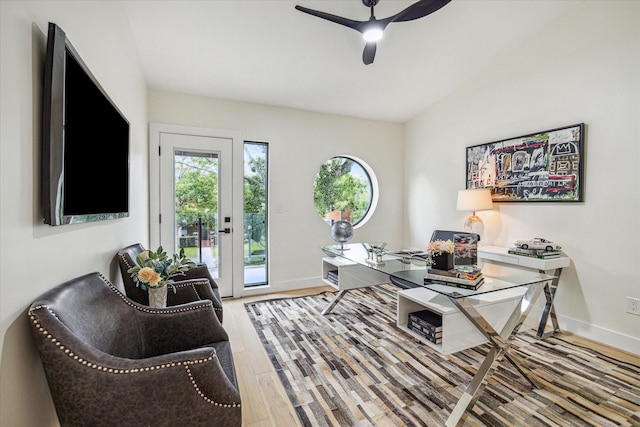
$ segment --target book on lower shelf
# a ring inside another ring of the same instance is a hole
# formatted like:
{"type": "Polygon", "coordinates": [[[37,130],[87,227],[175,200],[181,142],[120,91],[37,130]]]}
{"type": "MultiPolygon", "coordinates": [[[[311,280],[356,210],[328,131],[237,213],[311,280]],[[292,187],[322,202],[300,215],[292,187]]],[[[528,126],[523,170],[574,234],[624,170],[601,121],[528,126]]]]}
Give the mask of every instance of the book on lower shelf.
{"type": "Polygon", "coordinates": [[[332,270],[327,273],[327,280],[333,284],[336,285],[338,285],[338,271],[336,270],[332,270]]]}
{"type": "Polygon", "coordinates": [[[430,310],[425,310],[409,313],[408,320],[430,329],[433,333],[442,331],[442,317],[441,315],[430,310]]]}
{"type": "Polygon", "coordinates": [[[410,321],[407,323],[407,328],[421,337],[435,344],[441,344],[442,340],[442,332],[438,332],[437,334],[432,333],[420,326],[410,321]]]}
{"type": "Polygon", "coordinates": [[[559,258],[562,254],[562,252],[558,250],[550,251],[541,250],[525,249],[514,247],[508,249],[508,253],[521,256],[524,256],[541,259],[548,259],[559,258]]]}
{"type": "Polygon", "coordinates": [[[429,327],[422,324],[416,322],[409,318],[407,325],[412,330],[420,332],[426,336],[430,338],[436,339],[442,337],[442,330],[438,331],[434,331],[429,327]]]}
{"type": "Polygon", "coordinates": [[[431,342],[438,344],[441,343],[442,337],[442,317],[441,315],[430,310],[420,310],[422,311],[413,312],[408,314],[407,328],[412,331],[431,342]]]}

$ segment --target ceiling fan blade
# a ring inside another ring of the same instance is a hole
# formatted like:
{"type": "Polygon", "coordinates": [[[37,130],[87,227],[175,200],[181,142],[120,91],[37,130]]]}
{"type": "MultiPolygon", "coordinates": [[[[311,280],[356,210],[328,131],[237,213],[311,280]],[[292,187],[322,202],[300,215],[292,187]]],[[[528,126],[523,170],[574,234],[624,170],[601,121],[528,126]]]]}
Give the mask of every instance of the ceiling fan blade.
{"type": "Polygon", "coordinates": [[[389,18],[392,22],[403,22],[418,19],[428,15],[438,10],[448,4],[452,0],[421,0],[389,18]]]}
{"type": "Polygon", "coordinates": [[[364,22],[358,21],[353,20],[338,16],[324,12],[318,11],[297,5],[294,8],[300,11],[335,23],[360,31],[360,29],[364,22]]]}
{"type": "Polygon", "coordinates": [[[369,65],[369,64],[373,63],[374,60],[377,47],[377,43],[375,42],[368,42],[365,46],[363,53],[363,61],[365,65],[369,65]]]}
{"type": "MultiPolygon", "coordinates": [[[[378,2],[378,0],[371,0],[367,1],[363,0],[363,3],[371,9],[371,15],[369,21],[358,21],[319,11],[296,5],[295,9],[305,13],[358,31],[363,34],[366,40],[371,40],[374,38],[369,38],[368,30],[376,29],[383,32],[389,23],[396,22],[401,22],[419,19],[436,11],[448,4],[452,0],[420,0],[396,14],[386,18],[378,20],[374,15],[374,7],[378,2]]],[[[373,63],[375,57],[377,46],[376,41],[370,41],[366,43],[363,53],[363,62],[367,65],[373,63]]]]}

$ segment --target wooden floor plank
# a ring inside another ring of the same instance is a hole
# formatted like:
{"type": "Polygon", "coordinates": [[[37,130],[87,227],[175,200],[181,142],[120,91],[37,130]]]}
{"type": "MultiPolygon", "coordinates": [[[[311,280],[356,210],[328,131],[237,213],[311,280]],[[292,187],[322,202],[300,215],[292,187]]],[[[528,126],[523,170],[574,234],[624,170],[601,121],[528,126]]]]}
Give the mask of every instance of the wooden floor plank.
{"type": "Polygon", "coordinates": [[[245,303],[258,300],[316,294],[333,288],[324,286],[305,290],[242,298],[223,300],[224,314],[224,321],[223,325],[229,335],[242,398],[243,427],[283,426],[302,427],[301,423],[262,345],[254,327],[246,313],[245,303]]]}

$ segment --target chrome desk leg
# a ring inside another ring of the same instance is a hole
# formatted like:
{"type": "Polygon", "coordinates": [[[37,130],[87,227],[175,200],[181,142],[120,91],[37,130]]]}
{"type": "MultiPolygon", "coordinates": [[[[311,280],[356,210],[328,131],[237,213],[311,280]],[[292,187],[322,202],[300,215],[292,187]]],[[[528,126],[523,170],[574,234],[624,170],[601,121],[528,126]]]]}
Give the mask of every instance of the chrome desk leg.
{"type": "Polygon", "coordinates": [[[379,285],[374,285],[369,288],[372,292],[373,291],[379,292],[384,294],[395,300],[397,297],[397,293],[392,291],[387,290],[383,288],[379,285]]]}
{"type": "MultiPolygon", "coordinates": [[[[555,310],[553,303],[559,282],[559,280],[562,269],[558,268],[554,273],[555,277],[551,283],[551,285],[547,284],[544,289],[546,300],[545,306],[537,332],[537,338],[542,339],[546,338],[560,331],[555,310]],[[546,327],[549,315],[551,315],[553,330],[546,333],[544,332],[546,327]]],[[[540,274],[545,274],[545,270],[539,270],[540,274]]]]}
{"type": "Polygon", "coordinates": [[[344,296],[347,292],[349,290],[340,290],[336,296],[333,300],[320,314],[324,315],[330,312],[334,307],[344,296]]]}
{"type": "MultiPolygon", "coordinates": [[[[449,298],[471,322],[475,326],[486,336],[491,345],[489,352],[472,380],[447,419],[446,426],[451,427],[456,426],[467,408],[475,403],[485,385],[485,380],[491,376],[501,361],[507,354],[515,336],[547,282],[530,285],[520,301],[519,306],[515,308],[499,334],[466,298],[449,298]]],[[[507,358],[530,383],[535,386],[531,378],[533,373],[515,353],[510,352],[507,358]]]]}

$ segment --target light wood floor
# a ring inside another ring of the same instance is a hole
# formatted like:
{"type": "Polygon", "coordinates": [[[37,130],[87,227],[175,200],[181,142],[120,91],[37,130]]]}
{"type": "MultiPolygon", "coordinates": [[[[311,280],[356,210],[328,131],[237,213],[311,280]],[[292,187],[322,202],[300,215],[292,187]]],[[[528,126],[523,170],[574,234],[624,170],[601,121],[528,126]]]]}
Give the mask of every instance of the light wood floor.
{"type": "MultiPolygon", "coordinates": [[[[267,355],[245,310],[244,304],[248,302],[273,298],[290,297],[314,294],[324,291],[335,290],[327,285],[303,290],[235,299],[224,299],[223,303],[224,311],[224,326],[229,334],[233,352],[235,365],[242,398],[242,405],[243,427],[287,427],[302,426],[267,355]]],[[[636,355],[572,334],[564,333],[564,338],[580,346],[586,346],[623,361],[635,364],[640,364],[640,357],[636,355]]]]}
{"type": "Polygon", "coordinates": [[[304,290],[234,299],[223,299],[224,317],[224,327],[229,333],[242,400],[242,407],[243,427],[287,427],[302,426],[269,359],[245,310],[244,304],[253,301],[284,297],[290,297],[314,294],[327,290],[335,290],[327,285],[304,290]]]}

